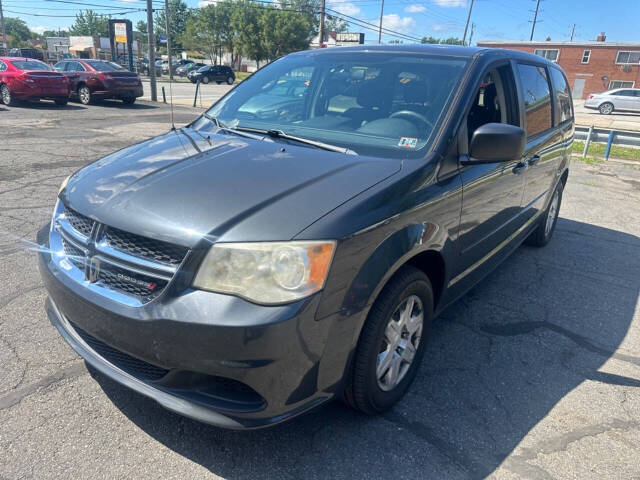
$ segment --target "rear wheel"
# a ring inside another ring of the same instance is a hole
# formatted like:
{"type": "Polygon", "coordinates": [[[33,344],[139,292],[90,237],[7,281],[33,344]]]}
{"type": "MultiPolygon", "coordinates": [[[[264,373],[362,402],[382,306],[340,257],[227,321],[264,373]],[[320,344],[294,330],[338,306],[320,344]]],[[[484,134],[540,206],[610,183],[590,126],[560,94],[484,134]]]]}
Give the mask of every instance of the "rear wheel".
{"type": "Polygon", "coordinates": [[[78,91],[77,92],[78,98],[81,104],[85,105],[89,105],[92,101],[92,97],[90,89],[86,85],[82,85],[78,87],[78,91]]]}
{"type": "Polygon", "coordinates": [[[410,266],[404,266],[386,285],[371,309],[362,331],[348,375],[343,396],[344,401],[353,408],[368,414],[380,413],[390,408],[403,397],[413,380],[421,361],[430,330],[433,311],[433,294],[429,279],[422,271],[410,266]]]}
{"type": "Polygon", "coordinates": [[[9,88],[6,84],[2,84],[0,87],[0,97],[3,103],[8,106],[14,106],[16,102],[9,88]]]}
{"type": "Polygon", "coordinates": [[[228,76],[226,80],[226,81],[228,85],[232,85],[234,82],[234,78],[232,76],[228,76]]]}
{"type": "Polygon", "coordinates": [[[201,83],[206,84],[208,84],[210,80],[208,76],[203,76],[201,82],[201,83]]]}
{"type": "Polygon", "coordinates": [[[136,99],[135,97],[124,97],[123,99],[122,97],[122,102],[126,105],[131,105],[135,103],[136,99]]]}
{"type": "Polygon", "coordinates": [[[601,105],[600,104],[599,110],[601,114],[608,115],[612,113],[614,109],[614,105],[609,102],[606,102],[601,105]]]}
{"type": "Polygon", "coordinates": [[[526,243],[532,246],[539,247],[545,246],[550,240],[555,229],[562,199],[563,185],[560,181],[553,194],[552,198],[546,211],[542,214],[537,227],[526,240],[526,243]]]}

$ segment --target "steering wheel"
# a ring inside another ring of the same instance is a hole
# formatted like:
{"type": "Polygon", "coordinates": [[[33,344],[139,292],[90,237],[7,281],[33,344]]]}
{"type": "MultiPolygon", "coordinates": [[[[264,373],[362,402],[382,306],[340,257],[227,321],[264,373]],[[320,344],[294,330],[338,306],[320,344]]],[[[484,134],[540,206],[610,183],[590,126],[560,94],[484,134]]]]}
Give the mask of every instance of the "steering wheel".
{"type": "Polygon", "coordinates": [[[418,121],[423,123],[433,129],[433,124],[423,115],[419,113],[412,110],[408,110],[400,110],[393,113],[388,118],[404,118],[410,121],[418,121]]]}

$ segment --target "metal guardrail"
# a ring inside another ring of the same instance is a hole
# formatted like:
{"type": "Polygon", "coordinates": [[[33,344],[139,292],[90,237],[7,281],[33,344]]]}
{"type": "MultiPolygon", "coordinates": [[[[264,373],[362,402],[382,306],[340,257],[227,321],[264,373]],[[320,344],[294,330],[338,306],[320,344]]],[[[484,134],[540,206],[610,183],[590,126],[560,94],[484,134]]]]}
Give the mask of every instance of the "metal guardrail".
{"type": "Polygon", "coordinates": [[[591,141],[596,142],[606,142],[606,147],[604,155],[604,160],[608,159],[612,145],[619,145],[636,147],[640,147],[640,132],[635,131],[619,130],[581,126],[575,126],[574,139],[585,141],[582,157],[586,157],[589,147],[591,141]]]}

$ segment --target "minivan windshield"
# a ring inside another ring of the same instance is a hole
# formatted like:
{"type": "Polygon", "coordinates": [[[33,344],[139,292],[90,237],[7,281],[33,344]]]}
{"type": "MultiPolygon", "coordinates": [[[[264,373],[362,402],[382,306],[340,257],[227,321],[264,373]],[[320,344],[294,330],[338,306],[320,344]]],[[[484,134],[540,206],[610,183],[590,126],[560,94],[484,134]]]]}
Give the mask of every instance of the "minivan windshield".
{"type": "MultiPolygon", "coordinates": [[[[470,61],[464,57],[398,52],[347,51],[331,53],[325,51],[321,54],[292,55],[276,61],[253,74],[208,110],[207,117],[230,129],[279,132],[348,149],[358,154],[390,158],[416,158],[424,155],[430,147],[435,132],[470,61]]],[[[211,122],[204,117],[194,124],[194,128],[210,128],[211,122]]]]}

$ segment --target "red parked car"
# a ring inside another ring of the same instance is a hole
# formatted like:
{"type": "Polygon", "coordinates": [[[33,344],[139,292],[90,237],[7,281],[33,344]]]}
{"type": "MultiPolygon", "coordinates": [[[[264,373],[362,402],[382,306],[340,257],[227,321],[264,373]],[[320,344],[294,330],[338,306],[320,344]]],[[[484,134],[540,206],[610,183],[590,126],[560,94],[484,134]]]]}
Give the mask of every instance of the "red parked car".
{"type": "Polygon", "coordinates": [[[43,98],[54,100],[56,104],[62,106],[67,104],[70,92],[68,79],[63,75],[52,70],[50,66],[36,59],[12,57],[0,57],[0,100],[6,105],[14,105],[17,100],[38,100],[43,98]]]}
{"type": "Polygon", "coordinates": [[[89,104],[98,99],[111,98],[120,99],[126,104],[133,104],[137,97],[143,96],[143,89],[140,77],[135,73],[129,71],[117,64],[109,61],[89,59],[70,59],[61,61],[54,65],[55,70],[65,75],[70,80],[71,95],[85,105],[89,104]]]}

